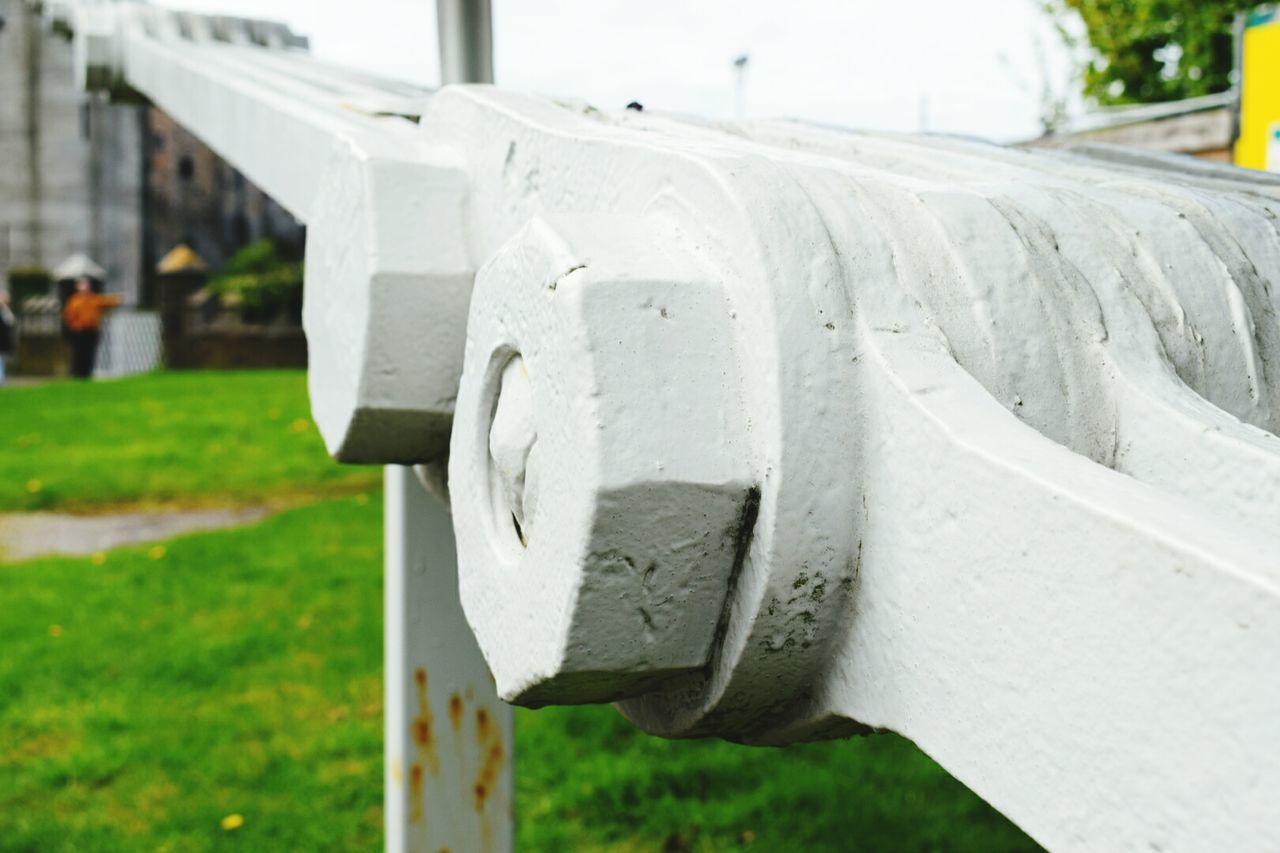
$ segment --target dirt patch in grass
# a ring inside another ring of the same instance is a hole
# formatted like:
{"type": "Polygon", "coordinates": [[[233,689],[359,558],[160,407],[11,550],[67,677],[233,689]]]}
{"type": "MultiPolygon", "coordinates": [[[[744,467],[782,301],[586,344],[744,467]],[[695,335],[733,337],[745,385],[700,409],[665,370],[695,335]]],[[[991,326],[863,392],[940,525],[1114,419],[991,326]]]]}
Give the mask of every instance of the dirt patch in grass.
{"type": "MultiPolygon", "coordinates": [[[[323,497],[312,492],[301,494],[276,494],[270,502],[256,505],[199,506],[136,504],[119,507],[96,507],[93,513],[69,513],[37,512],[0,514],[0,561],[18,561],[43,556],[91,556],[118,547],[156,542],[188,533],[231,528],[255,523],[277,512],[317,501],[323,497]]],[[[335,497],[354,491],[356,483],[342,488],[330,489],[325,497],[335,497]]],[[[360,492],[353,496],[357,502],[368,501],[367,494],[360,492]]]]}
{"type": "Polygon", "coordinates": [[[185,533],[238,526],[259,521],[272,511],[267,507],[238,507],[238,508],[94,515],[85,517],[55,513],[32,513],[0,515],[0,557],[10,561],[49,555],[90,555],[117,547],[157,541],[185,533]]]}

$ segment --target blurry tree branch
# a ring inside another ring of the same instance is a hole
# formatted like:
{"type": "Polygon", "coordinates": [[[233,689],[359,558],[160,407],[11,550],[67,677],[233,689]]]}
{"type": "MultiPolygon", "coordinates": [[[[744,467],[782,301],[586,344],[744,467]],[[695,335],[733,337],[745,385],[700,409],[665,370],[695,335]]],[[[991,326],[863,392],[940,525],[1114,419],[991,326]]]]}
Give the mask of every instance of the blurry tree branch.
{"type": "Polygon", "coordinates": [[[1052,17],[1068,48],[1081,47],[1071,25],[1077,18],[1082,24],[1088,49],[1081,73],[1084,95],[1102,105],[1163,102],[1211,94],[1226,90],[1232,85],[1234,43],[1233,24],[1236,14],[1255,5],[1241,0],[1045,0],[1043,8],[1052,17]]]}

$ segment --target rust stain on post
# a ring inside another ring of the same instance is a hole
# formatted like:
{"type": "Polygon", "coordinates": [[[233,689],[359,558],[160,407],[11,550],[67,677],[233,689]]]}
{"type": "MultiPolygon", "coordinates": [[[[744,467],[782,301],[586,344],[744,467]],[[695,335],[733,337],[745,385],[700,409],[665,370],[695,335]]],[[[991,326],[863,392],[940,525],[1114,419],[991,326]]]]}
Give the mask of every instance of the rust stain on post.
{"type": "Polygon", "coordinates": [[[450,699],[449,708],[449,715],[453,730],[457,733],[461,728],[464,708],[462,699],[457,693],[453,693],[450,699]]]}
{"type": "Polygon", "coordinates": [[[423,771],[421,765],[416,762],[411,765],[410,772],[410,822],[419,823],[423,818],[423,771]]]}
{"type": "Polygon", "coordinates": [[[420,667],[414,672],[418,697],[418,713],[411,724],[411,736],[419,754],[420,759],[424,760],[433,775],[439,776],[439,764],[435,741],[434,722],[427,695],[427,675],[425,669],[420,667]]]}
{"type": "Polygon", "coordinates": [[[429,767],[433,775],[439,775],[438,757],[436,752],[433,728],[433,718],[428,700],[427,689],[427,674],[424,668],[418,667],[415,672],[414,677],[417,693],[418,713],[410,725],[410,733],[416,755],[409,772],[410,822],[420,823],[424,816],[424,763],[429,767]]]}
{"type": "Polygon", "coordinates": [[[482,761],[479,773],[473,786],[473,801],[476,812],[483,812],[498,781],[498,776],[503,767],[506,757],[500,729],[493,725],[489,712],[484,708],[478,708],[475,715],[476,739],[482,761]]]}

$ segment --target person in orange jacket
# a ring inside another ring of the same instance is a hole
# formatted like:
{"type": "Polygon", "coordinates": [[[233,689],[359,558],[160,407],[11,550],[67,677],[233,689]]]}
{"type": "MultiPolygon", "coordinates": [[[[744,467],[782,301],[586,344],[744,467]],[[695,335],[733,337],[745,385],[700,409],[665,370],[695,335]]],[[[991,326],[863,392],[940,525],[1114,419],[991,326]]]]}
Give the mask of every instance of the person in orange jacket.
{"type": "Polygon", "coordinates": [[[79,278],[75,284],[75,291],[68,300],[62,313],[72,350],[71,372],[75,378],[89,379],[93,372],[100,337],[103,312],[121,304],[122,297],[115,294],[98,294],[93,292],[89,278],[79,278]]]}

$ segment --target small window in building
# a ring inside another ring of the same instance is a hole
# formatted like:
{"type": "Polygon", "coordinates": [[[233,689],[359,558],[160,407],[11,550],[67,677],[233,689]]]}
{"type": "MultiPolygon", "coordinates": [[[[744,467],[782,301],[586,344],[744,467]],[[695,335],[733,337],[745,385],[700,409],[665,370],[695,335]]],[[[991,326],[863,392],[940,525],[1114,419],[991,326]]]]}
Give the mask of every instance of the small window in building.
{"type": "Polygon", "coordinates": [[[186,181],[190,181],[194,178],[195,170],[194,160],[189,155],[185,155],[180,158],[178,165],[178,175],[181,180],[186,181]]]}

